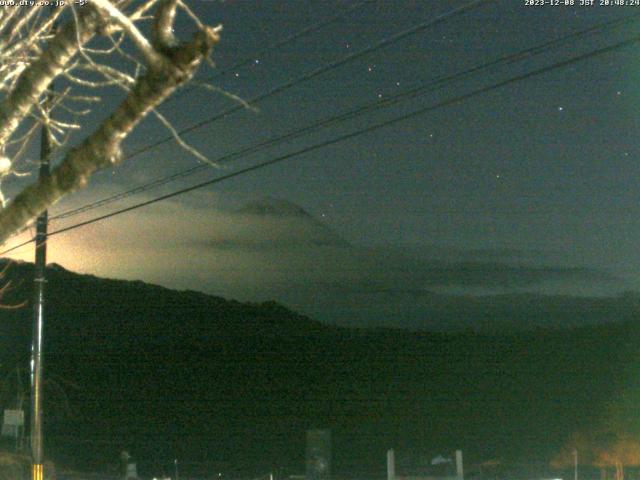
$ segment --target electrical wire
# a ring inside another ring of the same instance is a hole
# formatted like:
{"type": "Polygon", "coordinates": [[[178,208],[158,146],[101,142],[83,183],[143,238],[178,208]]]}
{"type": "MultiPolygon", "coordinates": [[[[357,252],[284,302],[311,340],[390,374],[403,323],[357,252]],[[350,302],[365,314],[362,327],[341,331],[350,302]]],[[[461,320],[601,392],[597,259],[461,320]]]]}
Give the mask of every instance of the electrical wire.
{"type": "MultiPolygon", "coordinates": [[[[520,81],[544,74],[557,69],[561,68],[635,44],[640,43],[640,36],[635,36],[627,40],[561,61],[499,82],[422,108],[386,121],[375,124],[295,151],[236,171],[210,180],[206,181],[118,210],[50,232],[48,238],[57,235],[162,201],[208,186],[222,182],[290,159],[328,146],[332,145],[414,118],[443,107],[452,105],[520,81]]],[[[4,255],[7,251],[0,252],[0,256],[4,255]]]]}
{"type": "MultiPolygon", "coordinates": [[[[429,28],[495,0],[473,0],[461,6],[448,11],[438,16],[385,38],[378,42],[363,49],[348,55],[329,64],[322,66],[251,99],[246,103],[256,103],[283,92],[295,86],[341,66],[349,62],[368,54],[393,44],[403,39],[421,32],[429,28]]],[[[244,104],[236,106],[176,133],[181,135],[223,118],[244,108],[244,104]]],[[[170,135],[133,152],[123,158],[123,161],[137,156],[147,151],[157,147],[167,142],[175,139],[174,135],[170,135]]]]}
{"type": "MultiPolygon", "coordinates": [[[[253,63],[255,58],[263,57],[269,53],[278,49],[303,37],[316,32],[329,25],[349,15],[353,12],[363,7],[367,4],[373,4],[376,0],[363,0],[352,5],[341,12],[323,21],[311,25],[280,40],[279,40],[259,51],[253,55],[222,69],[202,80],[210,81],[223,76],[232,71],[253,63]]],[[[170,102],[197,88],[198,87],[189,87],[179,92],[168,99],[165,104],[170,102]]]]}
{"type": "MultiPolygon", "coordinates": [[[[414,98],[460,80],[465,79],[491,68],[505,65],[541,54],[575,39],[637,21],[640,17],[640,13],[632,16],[599,24],[580,31],[571,33],[536,46],[511,54],[503,56],[491,61],[454,74],[440,77],[422,85],[370,103],[339,115],[328,118],[307,126],[303,128],[291,131],[283,135],[274,136],[264,141],[224,155],[213,160],[217,163],[221,163],[261,151],[261,150],[341,122],[352,119],[369,112],[394,105],[402,101],[414,98]]],[[[161,177],[133,188],[50,217],[50,221],[71,217],[160,186],[191,175],[209,167],[208,165],[200,164],[168,176],[161,177]]]]}
{"type": "MultiPolygon", "coordinates": [[[[339,67],[368,54],[393,44],[412,35],[418,34],[427,29],[449,20],[457,16],[496,0],[473,0],[460,7],[450,10],[430,20],[421,23],[385,38],[378,42],[363,49],[343,57],[326,65],[317,68],[311,71],[248,100],[241,105],[237,105],[182,130],[178,131],[178,135],[190,132],[200,127],[214,122],[246,108],[244,104],[256,104],[266,99],[286,91],[300,84],[339,67]]],[[[175,135],[169,135],[134,151],[122,159],[127,160],[175,139],[175,135]]]]}
{"type": "Polygon", "coordinates": [[[35,242],[35,237],[34,237],[29,240],[23,242],[0,253],[0,257],[1,256],[14,251],[33,242],[35,242]]]}
{"type": "MultiPolygon", "coordinates": [[[[215,73],[204,80],[209,81],[223,76],[229,72],[243,67],[253,62],[254,58],[264,56],[271,52],[276,50],[305,36],[312,34],[333,23],[340,20],[368,4],[372,4],[376,0],[363,0],[350,6],[344,10],[325,20],[311,25],[287,36],[282,39],[275,42],[261,50],[251,57],[248,57],[233,64],[215,73]]],[[[165,104],[180,97],[198,87],[190,87],[178,92],[167,100],[165,104]]]]}

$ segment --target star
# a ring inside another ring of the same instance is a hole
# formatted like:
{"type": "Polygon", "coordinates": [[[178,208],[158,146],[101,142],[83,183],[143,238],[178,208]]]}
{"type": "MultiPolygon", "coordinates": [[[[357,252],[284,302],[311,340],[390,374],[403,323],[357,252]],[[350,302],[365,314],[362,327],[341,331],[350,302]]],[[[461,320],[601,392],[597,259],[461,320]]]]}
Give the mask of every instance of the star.
{"type": "Polygon", "coordinates": [[[558,111],[562,112],[564,109],[564,107],[560,106],[558,107],[558,111]]]}

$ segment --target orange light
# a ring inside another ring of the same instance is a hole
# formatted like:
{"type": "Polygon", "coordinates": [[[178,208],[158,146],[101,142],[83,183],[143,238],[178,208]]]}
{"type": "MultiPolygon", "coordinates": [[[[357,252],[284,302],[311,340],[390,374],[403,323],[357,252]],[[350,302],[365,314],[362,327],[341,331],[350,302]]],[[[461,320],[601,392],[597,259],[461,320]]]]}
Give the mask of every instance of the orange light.
{"type": "Polygon", "coordinates": [[[43,480],[43,465],[41,464],[33,464],[32,467],[32,480],[43,480]]]}

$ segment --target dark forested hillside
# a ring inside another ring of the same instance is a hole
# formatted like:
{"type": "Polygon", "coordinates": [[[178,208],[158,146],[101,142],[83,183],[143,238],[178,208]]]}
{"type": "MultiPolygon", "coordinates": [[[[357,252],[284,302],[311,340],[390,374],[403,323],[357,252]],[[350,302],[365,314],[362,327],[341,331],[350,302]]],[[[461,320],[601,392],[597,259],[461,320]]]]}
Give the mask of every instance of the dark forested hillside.
{"type": "MultiPolygon", "coordinates": [[[[384,329],[358,330],[328,326],[299,315],[275,303],[246,304],[193,292],[179,292],[138,282],[115,281],[79,275],[53,265],[49,269],[45,376],[52,380],[46,400],[47,453],[61,463],[84,468],[104,468],[116,463],[119,450],[126,447],[137,456],[143,473],[157,475],[168,470],[174,457],[182,460],[185,471],[203,475],[214,468],[229,474],[257,474],[278,469],[288,472],[303,471],[304,431],[312,426],[332,429],[335,471],[347,475],[384,473],[384,451],[392,446],[401,451],[442,452],[461,447],[470,463],[494,457],[511,461],[546,462],[573,431],[601,424],[610,415],[626,416],[624,400],[635,394],[640,366],[640,331],[628,307],[622,321],[580,328],[485,335],[472,332],[447,334],[384,329]],[[69,412],[53,382],[64,390],[68,398],[69,412]]],[[[1,310],[0,361],[6,373],[28,362],[31,308],[1,310]]],[[[5,277],[13,286],[2,299],[6,306],[29,299],[31,264],[13,264],[5,277]]],[[[7,403],[15,386],[7,379],[4,398],[7,403]]]]}

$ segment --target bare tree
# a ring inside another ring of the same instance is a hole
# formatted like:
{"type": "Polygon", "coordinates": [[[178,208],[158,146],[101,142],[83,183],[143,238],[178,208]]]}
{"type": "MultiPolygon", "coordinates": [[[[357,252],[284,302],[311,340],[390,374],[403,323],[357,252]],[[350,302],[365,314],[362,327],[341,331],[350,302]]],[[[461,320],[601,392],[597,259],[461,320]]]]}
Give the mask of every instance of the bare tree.
{"type": "MultiPolygon", "coordinates": [[[[80,132],[80,138],[52,171],[49,178],[39,179],[8,201],[0,194],[0,244],[67,193],[85,186],[92,172],[119,163],[122,158],[121,143],[147,114],[152,113],[175,134],[168,120],[155,109],[180,86],[191,80],[202,62],[208,58],[219,37],[220,28],[204,25],[183,0],[89,0],[83,5],[58,0],[59,6],[51,6],[56,0],[36,0],[33,6],[23,6],[17,5],[0,7],[0,193],[3,181],[10,175],[21,175],[20,159],[39,125],[47,124],[52,144],[60,146],[68,142],[72,132],[80,132]],[[123,91],[124,99],[90,135],[83,132],[78,117],[85,115],[101,101],[104,88],[115,86],[123,91]],[[177,14],[186,15],[195,26],[196,34],[184,42],[174,37],[173,30],[177,14]],[[54,79],[63,85],[54,92],[49,91],[54,79]]],[[[201,155],[178,138],[180,144],[202,160],[201,155]]]]}
{"type": "Polygon", "coordinates": [[[556,456],[551,460],[551,466],[560,469],[565,469],[573,466],[574,458],[574,451],[579,453],[582,465],[589,465],[600,469],[602,480],[608,480],[609,472],[613,472],[613,480],[624,480],[624,467],[640,466],[640,443],[639,439],[623,431],[600,430],[586,434],[582,432],[574,434],[556,456]]]}

